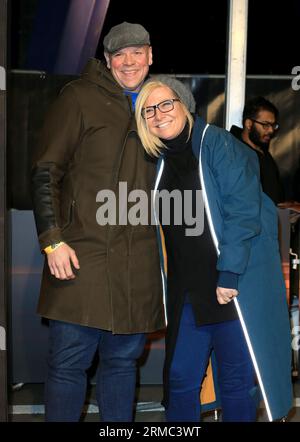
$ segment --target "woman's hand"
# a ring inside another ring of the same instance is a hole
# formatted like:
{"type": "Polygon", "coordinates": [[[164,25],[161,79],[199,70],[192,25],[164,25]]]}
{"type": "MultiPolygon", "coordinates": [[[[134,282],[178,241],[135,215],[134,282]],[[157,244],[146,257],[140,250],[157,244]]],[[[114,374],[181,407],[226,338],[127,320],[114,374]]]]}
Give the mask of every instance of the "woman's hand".
{"type": "Polygon", "coordinates": [[[217,287],[216,291],[217,299],[220,305],[221,304],[226,304],[233,300],[232,299],[238,295],[238,291],[236,289],[232,289],[220,287],[217,287]]]}

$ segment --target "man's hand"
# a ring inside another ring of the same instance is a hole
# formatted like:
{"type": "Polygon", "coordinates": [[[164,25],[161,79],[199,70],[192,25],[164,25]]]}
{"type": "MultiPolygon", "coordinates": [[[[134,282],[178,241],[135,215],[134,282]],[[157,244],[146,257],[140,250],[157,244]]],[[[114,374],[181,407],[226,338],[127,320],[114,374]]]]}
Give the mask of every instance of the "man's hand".
{"type": "Polygon", "coordinates": [[[226,304],[233,300],[232,299],[238,295],[238,291],[235,289],[230,289],[221,287],[217,287],[216,291],[217,297],[219,304],[226,304]]]}
{"type": "Polygon", "coordinates": [[[78,259],[74,250],[66,244],[63,244],[55,250],[49,254],[47,256],[49,268],[52,275],[61,280],[67,280],[74,279],[75,276],[72,270],[71,262],[76,270],[80,268],[78,259]]]}

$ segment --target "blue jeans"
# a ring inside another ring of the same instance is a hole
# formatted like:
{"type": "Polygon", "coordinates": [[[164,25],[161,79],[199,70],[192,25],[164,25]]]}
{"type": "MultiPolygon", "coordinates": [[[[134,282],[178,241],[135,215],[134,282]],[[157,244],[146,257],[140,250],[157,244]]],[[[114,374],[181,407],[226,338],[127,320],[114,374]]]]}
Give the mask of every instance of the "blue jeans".
{"type": "Polygon", "coordinates": [[[86,372],[91,365],[95,354],[98,349],[100,360],[97,377],[96,395],[102,421],[129,422],[133,420],[133,408],[136,380],[136,362],[143,352],[146,338],[145,334],[115,335],[108,331],[54,320],[50,320],[49,341],[48,371],[45,388],[45,405],[46,421],[74,422],[79,420],[85,400],[87,384],[87,376],[86,372]]]}
{"type": "Polygon", "coordinates": [[[199,397],[202,382],[205,374],[210,354],[214,348],[218,369],[218,381],[222,410],[223,421],[232,422],[251,422],[256,420],[256,401],[251,395],[255,386],[255,372],[239,320],[234,320],[201,326],[196,325],[191,304],[185,303],[183,309],[176,346],[170,370],[169,401],[166,411],[166,417],[169,422],[181,421],[200,422],[201,407],[199,397]]]}

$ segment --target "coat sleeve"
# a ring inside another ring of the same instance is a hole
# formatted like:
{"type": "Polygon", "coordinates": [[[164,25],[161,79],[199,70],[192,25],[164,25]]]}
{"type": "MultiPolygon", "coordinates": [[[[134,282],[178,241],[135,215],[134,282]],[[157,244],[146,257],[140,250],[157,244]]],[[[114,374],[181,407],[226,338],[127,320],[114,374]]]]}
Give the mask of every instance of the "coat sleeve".
{"type": "Polygon", "coordinates": [[[212,150],[211,165],[213,176],[215,177],[220,204],[221,205],[222,223],[221,236],[219,239],[219,255],[217,265],[217,269],[221,272],[231,272],[237,274],[243,274],[247,266],[251,247],[252,240],[260,233],[261,227],[260,218],[261,196],[261,189],[258,160],[256,154],[250,149],[227,132],[220,129],[212,150]]]}
{"type": "Polygon", "coordinates": [[[71,85],[65,87],[50,109],[45,120],[39,139],[38,150],[39,154],[37,158],[33,163],[31,186],[33,207],[38,235],[41,249],[51,244],[62,240],[60,217],[61,209],[61,183],[69,166],[77,146],[80,142],[83,124],[81,111],[74,92],[71,85]]]}

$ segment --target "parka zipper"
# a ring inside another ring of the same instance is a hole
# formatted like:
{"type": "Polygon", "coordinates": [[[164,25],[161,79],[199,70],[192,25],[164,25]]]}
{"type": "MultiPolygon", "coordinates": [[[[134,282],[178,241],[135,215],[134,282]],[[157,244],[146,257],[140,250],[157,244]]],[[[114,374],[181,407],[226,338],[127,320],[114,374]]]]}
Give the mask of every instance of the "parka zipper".
{"type": "MultiPolygon", "coordinates": [[[[127,141],[129,133],[131,132],[130,127],[132,121],[133,115],[132,111],[130,113],[131,115],[129,121],[126,131],[125,136],[124,142],[123,142],[120,155],[118,164],[116,170],[116,177],[115,181],[112,186],[115,192],[116,195],[117,193],[117,188],[119,181],[119,175],[124,151],[127,141]]],[[[108,276],[108,280],[110,292],[111,310],[111,315],[112,321],[111,323],[112,333],[114,329],[114,318],[113,311],[114,311],[113,307],[112,292],[111,285],[110,276],[108,268],[107,267],[108,276]]],[[[110,245],[110,238],[113,227],[114,226],[111,226],[107,225],[107,245],[106,256],[109,257],[110,245]]],[[[130,103],[128,101],[128,97],[127,99],[128,104],[130,107],[130,103]]]]}
{"type": "Polygon", "coordinates": [[[67,229],[71,224],[73,220],[74,214],[75,200],[73,199],[70,206],[69,210],[69,214],[67,223],[64,227],[63,225],[63,231],[67,229]]]}

